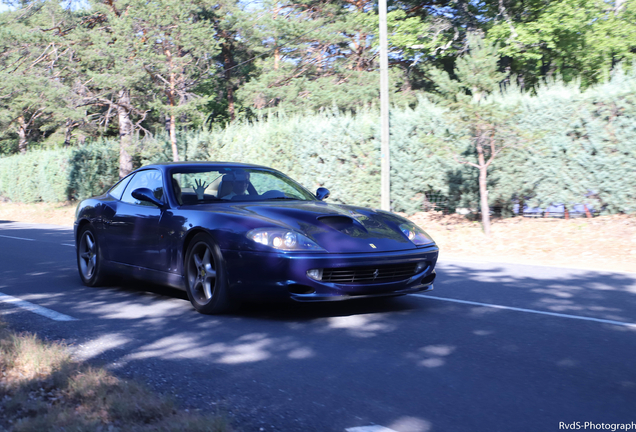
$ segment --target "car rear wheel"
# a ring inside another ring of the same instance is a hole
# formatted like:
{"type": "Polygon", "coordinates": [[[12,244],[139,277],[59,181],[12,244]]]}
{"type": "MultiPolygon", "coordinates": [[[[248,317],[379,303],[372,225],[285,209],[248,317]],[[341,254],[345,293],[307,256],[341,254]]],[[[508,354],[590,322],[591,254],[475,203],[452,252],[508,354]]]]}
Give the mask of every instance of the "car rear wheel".
{"type": "Polygon", "coordinates": [[[96,234],[94,228],[90,225],[85,225],[80,232],[79,237],[79,241],[77,249],[77,260],[80,277],[83,283],[88,286],[98,286],[104,283],[105,277],[105,273],[102,267],[102,262],[100,250],[96,234]]]}
{"type": "Polygon", "coordinates": [[[220,248],[214,243],[209,235],[202,233],[195,236],[187,250],[185,264],[185,274],[187,293],[192,304],[198,312],[205,314],[220,314],[230,311],[230,301],[228,293],[225,273],[220,248]]]}

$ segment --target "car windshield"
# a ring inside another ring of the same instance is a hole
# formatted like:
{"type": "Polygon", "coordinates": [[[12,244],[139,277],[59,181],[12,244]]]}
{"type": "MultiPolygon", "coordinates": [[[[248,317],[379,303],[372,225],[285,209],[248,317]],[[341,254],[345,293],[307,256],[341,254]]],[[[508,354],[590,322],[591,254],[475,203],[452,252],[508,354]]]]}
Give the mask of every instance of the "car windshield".
{"type": "Polygon", "coordinates": [[[231,167],[212,167],[180,168],[171,169],[171,183],[175,197],[180,205],[189,205],[218,202],[239,201],[290,200],[315,201],[316,197],[294,181],[278,172],[255,168],[231,167]]]}

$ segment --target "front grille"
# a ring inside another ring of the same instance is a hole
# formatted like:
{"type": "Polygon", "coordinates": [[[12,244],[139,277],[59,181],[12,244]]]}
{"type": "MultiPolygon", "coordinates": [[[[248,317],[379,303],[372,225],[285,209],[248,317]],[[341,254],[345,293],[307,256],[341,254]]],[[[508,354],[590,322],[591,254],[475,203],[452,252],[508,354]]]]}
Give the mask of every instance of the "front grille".
{"type": "Polygon", "coordinates": [[[372,266],[356,267],[334,268],[324,268],[322,281],[336,283],[358,283],[362,284],[387,282],[404,280],[416,275],[417,263],[408,263],[404,264],[393,264],[372,266]]]}

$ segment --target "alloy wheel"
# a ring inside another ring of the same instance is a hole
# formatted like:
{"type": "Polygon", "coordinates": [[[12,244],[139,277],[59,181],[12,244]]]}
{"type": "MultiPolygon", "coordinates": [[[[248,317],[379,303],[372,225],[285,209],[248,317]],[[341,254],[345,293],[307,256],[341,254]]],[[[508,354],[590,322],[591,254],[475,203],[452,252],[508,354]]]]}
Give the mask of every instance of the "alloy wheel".
{"type": "Polygon", "coordinates": [[[217,277],[213,254],[208,245],[204,243],[196,245],[191,256],[191,260],[188,264],[188,279],[192,294],[199,303],[204,304],[208,303],[213,297],[217,277]]]}
{"type": "Polygon", "coordinates": [[[80,240],[79,253],[79,258],[80,271],[82,272],[82,276],[87,280],[91,279],[95,273],[97,262],[97,249],[95,240],[92,233],[89,231],[85,231],[80,240]]]}

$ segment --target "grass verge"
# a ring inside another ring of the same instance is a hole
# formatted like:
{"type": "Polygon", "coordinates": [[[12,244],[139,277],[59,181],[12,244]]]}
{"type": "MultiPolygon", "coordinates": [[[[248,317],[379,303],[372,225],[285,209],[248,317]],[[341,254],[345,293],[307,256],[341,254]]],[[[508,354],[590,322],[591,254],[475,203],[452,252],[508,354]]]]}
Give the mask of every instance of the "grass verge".
{"type": "Polygon", "coordinates": [[[186,412],[177,408],[174,402],[168,397],[155,394],[140,384],[118,378],[106,370],[73,361],[64,345],[57,343],[45,343],[35,335],[26,333],[18,334],[0,322],[0,366],[2,373],[0,380],[0,429],[13,432],[32,431],[76,431],[141,432],[152,431],[171,432],[184,431],[229,432],[230,428],[226,420],[220,416],[186,412]]]}

